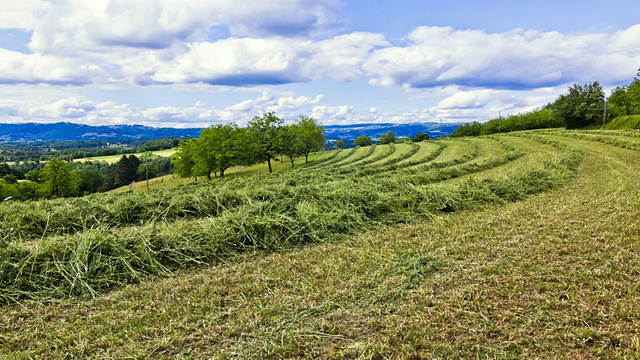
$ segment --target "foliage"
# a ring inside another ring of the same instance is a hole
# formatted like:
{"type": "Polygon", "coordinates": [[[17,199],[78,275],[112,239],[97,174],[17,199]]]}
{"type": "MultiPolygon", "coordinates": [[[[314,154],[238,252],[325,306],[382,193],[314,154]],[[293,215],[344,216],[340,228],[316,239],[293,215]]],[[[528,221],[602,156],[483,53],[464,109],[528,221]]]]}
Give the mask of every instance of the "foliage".
{"type": "Polygon", "coordinates": [[[461,125],[457,128],[453,132],[450,136],[452,138],[472,136],[478,136],[481,134],[483,126],[481,123],[473,121],[475,122],[467,123],[461,125]]]}
{"type": "Polygon", "coordinates": [[[344,140],[342,139],[338,139],[335,143],[336,148],[339,149],[344,149],[346,146],[346,144],[344,140]]]}
{"type": "Polygon", "coordinates": [[[430,140],[430,137],[428,133],[417,133],[412,139],[413,142],[420,142],[430,140]]]}
{"type": "Polygon", "coordinates": [[[396,142],[396,138],[395,133],[391,130],[388,131],[388,132],[380,136],[380,137],[376,143],[381,145],[394,143],[396,142]]]}
{"type": "Polygon", "coordinates": [[[194,150],[196,174],[206,174],[209,179],[211,179],[211,172],[219,172],[222,178],[226,170],[233,166],[251,164],[253,161],[253,154],[255,151],[252,147],[251,136],[246,129],[229,124],[225,125],[218,124],[203,130],[198,140],[194,142],[196,149],[194,150]]]}
{"type": "Polygon", "coordinates": [[[575,84],[568,89],[568,93],[559,96],[553,104],[553,108],[558,117],[563,120],[566,128],[571,129],[575,129],[603,123],[604,109],[604,93],[600,84],[597,82],[588,83],[583,85],[575,84]]]}
{"type": "Polygon", "coordinates": [[[371,137],[367,135],[361,135],[355,139],[353,144],[355,145],[353,146],[359,146],[363,147],[365,146],[369,146],[373,144],[373,141],[371,137]]]}
{"type": "Polygon", "coordinates": [[[638,74],[635,78],[633,82],[629,85],[620,86],[613,90],[611,95],[608,100],[609,104],[609,108],[608,110],[613,118],[620,116],[626,116],[640,114],[640,70],[638,74]]]}
{"type": "Polygon", "coordinates": [[[305,162],[308,163],[308,157],[311,152],[321,150],[324,146],[326,141],[323,133],[324,131],[323,127],[319,126],[314,118],[301,115],[296,123],[296,135],[300,142],[300,151],[305,157],[305,162]]]}
{"type": "Polygon", "coordinates": [[[194,138],[190,139],[184,140],[179,144],[175,153],[170,157],[174,165],[174,173],[184,177],[197,177],[199,174],[194,171],[194,169],[196,162],[197,149],[198,145],[198,140],[194,138]]]}
{"type": "Polygon", "coordinates": [[[555,115],[554,111],[548,107],[543,108],[515,115],[511,115],[505,118],[493,119],[484,124],[481,130],[481,135],[487,135],[496,134],[502,132],[509,132],[527,130],[551,128],[558,128],[564,126],[562,119],[555,115]]]}
{"type": "Polygon", "coordinates": [[[257,147],[256,152],[257,156],[268,163],[269,172],[272,172],[271,160],[278,154],[278,131],[284,122],[276,116],[274,112],[266,112],[260,116],[256,116],[248,122],[248,129],[250,129],[252,137],[257,147]]]}
{"type": "Polygon", "coordinates": [[[79,176],[70,170],[70,163],[60,160],[56,158],[52,158],[43,169],[43,173],[44,183],[41,192],[44,197],[67,197],[77,195],[81,180],[79,176]]]}
{"type": "Polygon", "coordinates": [[[293,169],[295,160],[298,156],[303,154],[304,146],[303,140],[301,135],[302,131],[301,127],[297,124],[290,124],[292,125],[281,126],[278,131],[277,136],[277,153],[288,157],[291,163],[293,169]]]}

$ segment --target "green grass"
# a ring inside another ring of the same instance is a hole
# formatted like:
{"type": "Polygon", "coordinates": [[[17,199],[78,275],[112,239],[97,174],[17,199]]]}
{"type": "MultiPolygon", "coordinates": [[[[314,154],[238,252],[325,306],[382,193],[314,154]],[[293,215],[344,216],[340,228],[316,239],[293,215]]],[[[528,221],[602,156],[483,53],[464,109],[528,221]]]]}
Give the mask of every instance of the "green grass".
{"type": "Polygon", "coordinates": [[[632,115],[630,116],[620,116],[614,119],[610,122],[606,124],[606,129],[611,130],[623,130],[636,129],[640,129],[640,115],[632,115]]]}
{"type": "MultiPolygon", "coordinates": [[[[640,358],[640,331],[637,326],[640,304],[637,241],[640,237],[640,191],[636,185],[640,167],[640,152],[614,143],[569,137],[563,131],[551,135],[535,132],[474,142],[448,140],[440,155],[422,164],[362,177],[347,173],[337,178],[321,166],[232,179],[211,186],[204,184],[176,187],[170,194],[189,199],[188,218],[160,221],[167,211],[188,210],[182,205],[159,206],[133,223],[118,228],[95,226],[70,235],[45,236],[22,245],[31,255],[57,262],[60,274],[76,275],[76,286],[58,294],[42,292],[33,301],[23,297],[18,304],[5,304],[0,315],[0,357],[27,358],[591,358],[640,358]],[[411,168],[427,170],[450,167],[473,169],[473,176],[451,184],[442,182],[429,186],[405,184],[411,168]],[[83,284],[105,281],[109,268],[77,266],[109,264],[122,276],[128,273],[127,266],[145,262],[146,256],[155,260],[132,281],[123,281],[110,290],[97,287],[97,292],[81,295],[83,284]],[[227,197],[223,211],[214,216],[194,216],[207,199],[248,185],[238,198],[227,197]],[[105,258],[99,262],[63,262],[64,255],[84,260],[91,254],[105,258]],[[487,156],[488,145],[498,140],[506,144],[493,156],[487,156]],[[109,252],[117,252],[120,263],[108,261],[109,252]],[[507,159],[503,166],[491,166],[494,159],[507,159]],[[66,244],[67,254],[55,250],[58,243],[66,244]],[[527,153],[509,160],[504,157],[519,151],[527,153]],[[518,170],[499,171],[513,162],[518,170]],[[154,277],[154,266],[168,270],[154,277]],[[86,271],[93,271],[93,278],[80,276],[86,271]],[[241,242],[232,240],[237,234],[244,234],[241,242]],[[525,158],[528,166],[516,165],[525,158]],[[121,254],[137,253],[133,258],[121,254]]],[[[151,208],[152,191],[144,198],[123,194],[116,198],[126,210],[136,203],[151,208]]],[[[69,200],[38,204],[49,213],[64,214],[69,200]]],[[[44,280],[33,266],[44,267],[44,260],[20,268],[33,274],[31,280],[44,280]]],[[[0,213],[4,223],[10,213],[0,213]]]]}
{"type": "MultiPolygon", "coordinates": [[[[145,153],[143,152],[137,152],[139,153],[123,154],[105,156],[91,157],[74,159],[74,162],[97,161],[104,161],[110,164],[114,163],[118,161],[125,155],[134,155],[139,157],[145,153]]],[[[153,154],[165,157],[168,157],[175,153],[176,149],[164,149],[166,150],[151,151],[153,154]]]]}

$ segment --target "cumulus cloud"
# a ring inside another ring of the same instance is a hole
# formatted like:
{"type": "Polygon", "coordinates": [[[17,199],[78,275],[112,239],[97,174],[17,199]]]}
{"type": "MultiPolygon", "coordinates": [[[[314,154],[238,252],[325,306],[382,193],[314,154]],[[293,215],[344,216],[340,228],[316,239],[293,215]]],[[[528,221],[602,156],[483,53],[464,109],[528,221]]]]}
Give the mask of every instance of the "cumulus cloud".
{"type": "Polygon", "coordinates": [[[375,47],[388,44],[380,34],[354,33],[319,41],[288,39],[279,37],[259,39],[249,38],[221,40],[213,43],[203,42],[189,44],[186,52],[172,61],[162,64],[152,77],[152,80],[163,83],[183,82],[187,83],[202,82],[214,85],[240,86],[265,84],[269,85],[325,79],[341,81],[351,81],[363,74],[361,65],[375,47]]]}
{"type": "Polygon", "coordinates": [[[32,30],[36,27],[38,20],[44,16],[47,10],[52,4],[50,1],[44,0],[21,0],[19,1],[4,1],[0,2],[0,29],[9,29],[32,30]]]}
{"type": "Polygon", "coordinates": [[[80,49],[98,51],[102,48],[115,46],[126,47],[156,49],[169,47],[174,41],[188,41],[195,38],[205,39],[213,31],[220,27],[227,27],[232,35],[257,37],[272,36],[283,36],[287,37],[306,36],[323,31],[336,23],[335,13],[341,6],[338,0],[274,0],[270,1],[248,0],[241,3],[228,0],[139,0],[135,1],[121,0],[62,0],[51,3],[41,21],[35,26],[31,46],[33,51],[45,53],[57,53],[80,49]]]}
{"type": "Polygon", "coordinates": [[[411,88],[427,88],[454,84],[469,87],[486,87],[519,90],[555,86],[580,81],[590,81],[596,79],[606,82],[628,81],[629,69],[634,69],[640,60],[640,24],[614,33],[595,33],[563,34],[556,32],[525,31],[519,29],[503,33],[489,33],[479,30],[458,30],[448,27],[419,27],[408,35],[408,45],[388,47],[376,50],[363,67],[371,77],[371,84],[381,86],[403,86],[411,88]]]}
{"type": "Polygon", "coordinates": [[[46,56],[39,54],[25,54],[18,52],[6,50],[0,48],[0,84],[37,83],[47,83],[59,85],[85,85],[90,83],[94,80],[105,76],[101,68],[98,66],[86,63],[80,59],[64,58],[53,56],[46,56]]]}

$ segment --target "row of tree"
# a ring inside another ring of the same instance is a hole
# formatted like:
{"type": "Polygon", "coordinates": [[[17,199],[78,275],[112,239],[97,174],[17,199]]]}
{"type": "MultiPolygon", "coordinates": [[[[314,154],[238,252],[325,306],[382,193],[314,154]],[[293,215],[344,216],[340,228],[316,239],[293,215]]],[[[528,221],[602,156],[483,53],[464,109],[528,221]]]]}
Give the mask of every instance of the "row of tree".
{"type": "Polygon", "coordinates": [[[584,84],[575,84],[568,88],[567,93],[560,95],[555,101],[540,109],[522,114],[514,115],[504,118],[492,119],[484,124],[474,122],[461,125],[452,133],[451,137],[486,135],[502,132],[544,128],[565,127],[569,129],[586,128],[600,125],[619,116],[636,115],[640,114],[640,69],[630,84],[616,87],[607,100],[601,85],[597,81],[584,84]]]}
{"type": "MultiPolygon", "coordinates": [[[[398,142],[399,139],[391,129],[386,133],[381,135],[376,142],[376,144],[383,145],[398,142]]],[[[372,137],[368,135],[359,135],[353,142],[353,146],[358,147],[371,146],[374,142],[372,137]]],[[[419,142],[427,140],[430,140],[430,136],[426,133],[418,133],[412,138],[404,138],[404,141],[408,141],[419,142]]],[[[346,144],[342,138],[336,141],[335,148],[342,149],[346,147],[346,144]]]]}
{"type": "Polygon", "coordinates": [[[125,139],[119,140],[114,144],[114,140],[51,140],[39,142],[24,142],[0,143],[0,162],[35,162],[46,161],[53,157],[69,160],[89,157],[106,156],[171,149],[177,146],[180,141],[180,138],[163,138],[165,139],[142,140],[129,140],[125,139]]]}
{"type": "MultiPolygon", "coordinates": [[[[8,197],[12,197],[31,200],[50,198],[80,196],[109,190],[130,184],[135,181],[141,181],[172,173],[173,166],[169,158],[163,157],[149,153],[145,153],[140,157],[133,155],[123,155],[117,163],[109,164],[103,161],[97,162],[68,162],[54,157],[40,167],[28,171],[25,175],[27,181],[19,182],[17,177],[10,173],[0,177],[0,201],[8,197]]],[[[0,166],[0,173],[6,170],[4,166],[0,166]]]]}
{"type": "Polygon", "coordinates": [[[325,140],[322,127],[317,124],[316,120],[310,117],[302,116],[293,124],[285,125],[282,119],[278,118],[274,112],[267,112],[249,121],[247,127],[239,127],[235,124],[215,125],[203,130],[199,138],[189,139],[180,143],[176,152],[172,157],[175,168],[174,173],[184,177],[191,177],[206,176],[211,180],[211,175],[224,177],[225,171],[233,166],[248,165],[266,161],[270,172],[272,172],[272,160],[278,156],[287,156],[293,168],[295,160],[300,156],[304,156],[307,163],[309,153],[325,148],[325,140]]]}

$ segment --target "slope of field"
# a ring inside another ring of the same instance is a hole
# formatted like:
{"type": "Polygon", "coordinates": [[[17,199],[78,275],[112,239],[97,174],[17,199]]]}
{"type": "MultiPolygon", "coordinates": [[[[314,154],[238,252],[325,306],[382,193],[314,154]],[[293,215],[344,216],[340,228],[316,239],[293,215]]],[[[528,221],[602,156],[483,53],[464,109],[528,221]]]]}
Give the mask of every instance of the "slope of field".
{"type": "Polygon", "coordinates": [[[22,208],[0,209],[2,246],[1,277],[0,354],[15,358],[148,358],[640,358],[640,271],[639,245],[640,235],[640,152],[630,147],[635,136],[620,140],[617,134],[554,131],[509,134],[488,138],[453,140],[407,146],[379,146],[372,150],[347,150],[296,170],[174,188],[169,199],[156,193],[13,205],[22,208]]]}
{"type": "Polygon", "coordinates": [[[640,129],[640,115],[632,115],[628,116],[620,116],[614,119],[610,122],[606,124],[606,129],[611,130],[639,129],[640,129]]]}
{"type": "MultiPolygon", "coordinates": [[[[74,159],[73,162],[97,161],[104,161],[110,164],[114,163],[118,161],[125,155],[134,155],[139,157],[145,153],[142,152],[140,153],[122,154],[105,156],[91,157],[74,159]]],[[[168,157],[175,153],[175,149],[164,149],[166,150],[150,151],[154,154],[160,156],[168,157]]]]}

